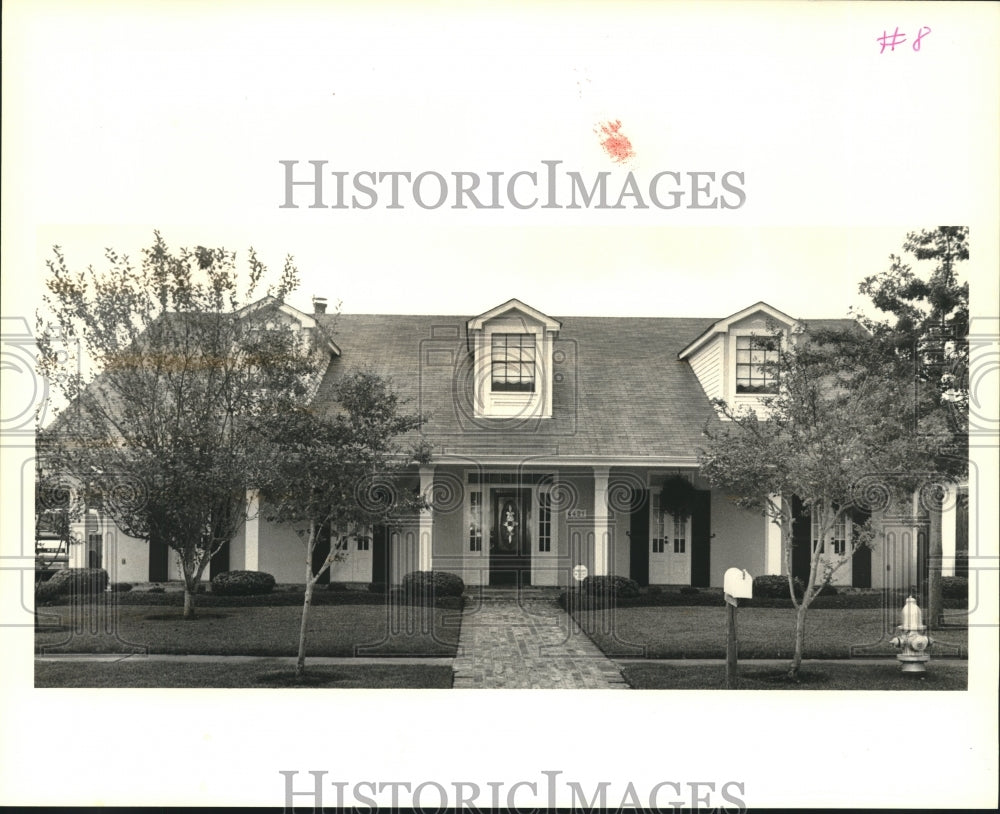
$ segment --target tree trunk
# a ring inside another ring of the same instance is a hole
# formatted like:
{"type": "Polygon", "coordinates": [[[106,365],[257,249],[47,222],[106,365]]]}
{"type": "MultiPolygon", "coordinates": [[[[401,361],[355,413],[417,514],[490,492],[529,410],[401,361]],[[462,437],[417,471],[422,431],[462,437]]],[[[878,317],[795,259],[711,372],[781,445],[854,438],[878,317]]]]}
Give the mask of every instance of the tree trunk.
{"type": "Polygon", "coordinates": [[[301,679],[304,675],[305,669],[305,651],[308,617],[311,605],[314,583],[309,582],[306,586],[300,629],[297,660],[296,665],[295,675],[297,679],[301,679]]]}
{"type": "Polygon", "coordinates": [[[190,620],[196,618],[195,607],[195,590],[194,590],[186,584],[184,594],[184,605],[183,618],[186,620],[190,620]]]}
{"type": "Polygon", "coordinates": [[[187,563],[183,562],[185,590],[184,595],[184,605],[183,618],[186,620],[192,620],[196,618],[196,592],[201,572],[191,573],[187,563]]]}
{"type": "Polygon", "coordinates": [[[797,681],[803,655],[806,611],[808,606],[803,601],[797,608],[793,659],[789,671],[789,677],[793,680],[797,681]]]}
{"type": "Polygon", "coordinates": [[[928,629],[937,629],[940,625],[943,609],[942,604],[941,581],[941,574],[943,551],[942,528],[942,509],[937,506],[931,506],[929,511],[928,549],[927,554],[927,612],[925,619],[928,629]]]}
{"type": "MultiPolygon", "coordinates": [[[[738,643],[736,625],[736,605],[727,602],[727,649],[726,682],[727,689],[737,689],[738,643]]],[[[734,603],[739,600],[733,599],[734,603]]]]}
{"type": "Polygon", "coordinates": [[[181,561],[185,586],[183,619],[188,620],[196,619],[196,595],[205,567],[208,562],[207,557],[192,570],[193,564],[189,563],[186,558],[182,557],[181,561]]]}
{"type": "Polygon", "coordinates": [[[296,679],[302,680],[305,672],[305,648],[308,619],[315,582],[312,564],[312,554],[315,546],[316,532],[315,523],[310,523],[310,531],[309,542],[306,548],[305,567],[306,579],[304,599],[300,628],[299,640],[295,674],[296,679]]]}

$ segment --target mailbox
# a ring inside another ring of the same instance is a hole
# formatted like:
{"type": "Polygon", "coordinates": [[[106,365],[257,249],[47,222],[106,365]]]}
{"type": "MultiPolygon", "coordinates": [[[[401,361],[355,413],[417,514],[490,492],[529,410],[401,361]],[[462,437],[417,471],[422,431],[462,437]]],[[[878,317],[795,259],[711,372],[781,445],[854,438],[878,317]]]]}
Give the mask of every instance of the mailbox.
{"type": "Polygon", "coordinates": [[[753,578],[746,570],[738,568],[728,568],[724,575],[724,593],[729,595],[735,599],[744,598],[748,599],[752,597],[752,590],[753,578]]]}

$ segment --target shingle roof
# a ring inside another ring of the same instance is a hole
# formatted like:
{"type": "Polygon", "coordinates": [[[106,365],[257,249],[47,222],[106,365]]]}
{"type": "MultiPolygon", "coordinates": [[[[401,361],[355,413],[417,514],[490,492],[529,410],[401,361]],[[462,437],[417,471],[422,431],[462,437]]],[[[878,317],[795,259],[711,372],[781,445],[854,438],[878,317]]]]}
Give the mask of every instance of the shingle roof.
{"type": "Polygon", "coordinates": [[[547,420],[475,419],[472,407],[471,359],[465,326],[467,317],[339,314],[321,318],[331,330],[343,356],[333,360],[317,396],[318,403],[332,401],[335,380],[353,367],[366,367],[391,378],[395,390],[410,401],[409,408],[431,415],[422,433],[434,446],[435,456],[467,456],[474,461],[539,456],[574,459],[695,459],[705,421],[717,418],[688,362],[676,359],[680,350],[717,320],[710,318],[637,318],[565,317],[554,348],[553,417],[547,420]]]}

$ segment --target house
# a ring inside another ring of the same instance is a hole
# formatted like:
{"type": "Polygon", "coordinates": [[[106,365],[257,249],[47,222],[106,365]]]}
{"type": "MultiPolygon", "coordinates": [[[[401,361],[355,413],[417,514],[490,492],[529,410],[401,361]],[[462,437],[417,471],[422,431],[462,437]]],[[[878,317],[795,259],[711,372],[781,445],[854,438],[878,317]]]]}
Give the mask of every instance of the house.
{"type": "MultiPolygon", "coordinates": [[[[312,399],[319,409],[332,400],[333,384],[346,370],[367,366],[388,377],[411,408],[430,416],[420,435],[434,450],[430,464],[413,468],[407,488],[421,490],[433,508],[395,526],[374,528],[371,535],[332,543],[348,547],[328,578],[344,583],[397,582],[410,570],[441,570],[459,574],[468,585],[566,585],[585,574],[630,576],[642,585],[721,586],[726,569],[739,566],[754,575],[783,573],[781,529],[763,517],[738,508],[731,496],[712,488],[698,476],[698,452],[706,422],[718,421],[711,398],[754,406],[773,386],[758,366],[771,351],[753,344],[754,335],[798,330],[799,321],[761,301],[725,318],[554,317],[514,298],[473,317],[326,314],[325,300],[316,299],[313,315],[279,304],[276,312],[307,330],[320,326],[329,337],[329,366],[312,399]],[[670,484],[685,489],[690,511],[674,516],[660,502],[670,484]]],[[[838,574],[838,583],[862,587],[907,586],[919,582],[917,563],[925,561],[927,522],[916,503],[883,512],[884,546],[861,550],[838,574]]],[[[181,577],[166,547],[125,536],[95,509],[82,519],[71,565],[104,564],[114,581],[156,581],[181,577]]],[[[302,582],[303,543],[291,528],[270,523],[259,504],[242,530],[212,561],[211,574],[232,569],[266,570],[280,582],[302,582]]],[[[808,567],[810,531],[808,517],[794,525],[796,573],[808,567]]],[[[945,534],[946,570],[955,557],[955,533],[945,534]]],[[[846,319],[810,322],[827,327],[849,324],[846,319]]],[[[834,548],[849,545],[849,523],[834,548]]],[[[331,541],[325,539],[316,555],[325,558],[331,541]]],[[[950,515],[944,524],[954,530],[957,520],[950,515]]]]}

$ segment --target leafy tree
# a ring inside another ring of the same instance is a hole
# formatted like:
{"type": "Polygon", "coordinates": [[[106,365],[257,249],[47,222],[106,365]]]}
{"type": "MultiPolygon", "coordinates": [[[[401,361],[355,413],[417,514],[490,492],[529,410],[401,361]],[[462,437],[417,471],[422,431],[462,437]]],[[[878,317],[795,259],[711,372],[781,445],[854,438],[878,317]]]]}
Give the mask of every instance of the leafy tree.
{"type": "MultiPolygon", "coordinates": [[[[920,415],[935,415],[949,430],[948,442],[941,444],[936,465],[944,480],[962,480],[967,478],[968,441],[967,437],[969,394],[969,285],[959,277],[960,264],[969,259],[968,227],[941,227],[907,233],[902,249],[920,264],[918,272],[900,256],[890,254],[890,267],[880,273],[866,277],[859,286],[859,292],[869,297],[881,315],[878,319],[860,315],[861,322],[871,331],[874,341],[885,343],[896,355],[910,363],[916,388],[909,400],[920,415]]],[[[929,515],[928,624],[933,627],[940,621],[942,608],[941,583],[942,540],[941,491],[926,493],[929,515]]]]}
{"type": "Polygon", "coordinates": [[[177,553],[185,583],[184,618],[194,618],[196,589],[210,560],[238,530],[248,512],[247,489],[267,470],[277,451],[265,442],[267,421],[315,387],[328,361],[322,338],[296,331],[277,309],[297,283],[297,272],[290,256],[269,296],[252,305],[246,305],[267,271],[251,248],[243,285],[233,251],[200,247],[171,252],[158,232],[151,247],[143,250],[141,264],[107,249],[108,270],[71,272],[58,246],[47,265],[45,308],[38,318],[39,367],[52,388],[68,402],[48,427],[38,430],[45,471],[73,474],[80,487],[101,495],[101,508],[124,532],[136,538],[159,541],[177,553]]]}
{"type": "MultiPolygon", "coordinates": [[[[928,425],[916,433],[907,397],[911,383],[906,364],[860,330],[818,330],[791,336],[767,371],[778,380],[777,393],[762,398],[762,410],[736,409],[721,400],[715,404],[725,420],[706,425],[707,443],[701,454],[701,471],[711,484],[735,495],[740,506],[760,511],[783,529],[783,558],[796,618],[791,678],[797,678],[801,663],[807,611],[815,598],[860,546],[872,546],[874,531],[870,520],[861,523],[859,513],[873,508],[872,491],[913,489],[932,465],[941,430],[928,425]],[[792,495],[800,498],[804,515],[813,518],[818,532],[810,553],[808,576],[801,597],[796,596],[792,570],[792,495]],[[852,527],[851,544],[837,551],[834,532],[840,524],[852,527]],[[886,485],[882,476],[887,472],[906,472],[908,476],[886,485]]],[[[783,343],[780,331],[757,340],[773,349],[783,343]]]]}
{"type": "MultiPolygon", "coordinates": [[[[70,481],[56,475],[44,473],[41,462],[48,457],[40,448],[36,453],[35,513],[35,541],[36,569],[46,570],[52,567],[64,557],[68,560],[70,545],[82,542],[73,534],[73,524],[81,519],[84,502],[78,498],[79,493],[70,481]]],[[[40,438],[39,447],[44,445],[40,438]]]]}
{"type": "Polygon", "coordinates": [[[305,586],[295,677],[304,676],[307,626],[315,585],[337,560],[348,555],[339,545],[331,544],[329,554],[314,568],[314,553],[323,535],[340,542],[367,536],[372,526],[421,509],[425,505],[421,496],[407,490],[401,483],[413,461],[426,462],[429,453],[419,446],[404,452],[397,439],[424,423],[423,416],[402,412],[403,405],[387,380],[370,371],[357,371],[342,377],[337,383],[336,402],[328,412],[304,408],[292,409],[279,416],[273,428],[273,440],[283,452],[261,492],[267,518],[293,527],[304,542],[305,586]]]}

